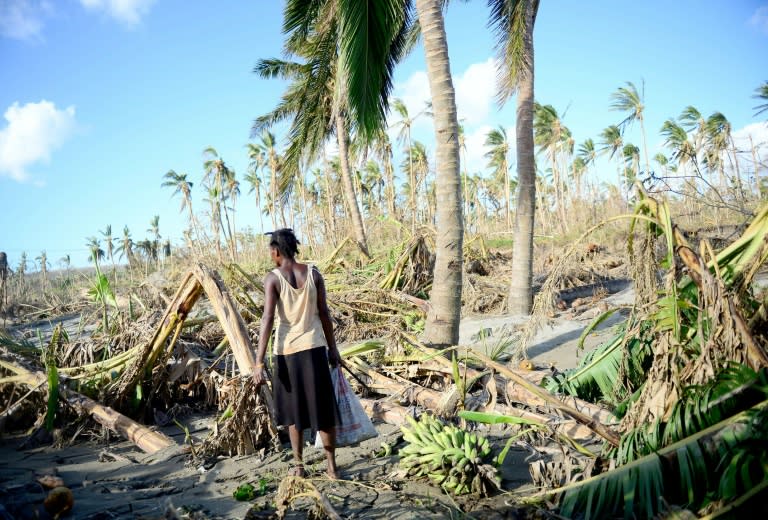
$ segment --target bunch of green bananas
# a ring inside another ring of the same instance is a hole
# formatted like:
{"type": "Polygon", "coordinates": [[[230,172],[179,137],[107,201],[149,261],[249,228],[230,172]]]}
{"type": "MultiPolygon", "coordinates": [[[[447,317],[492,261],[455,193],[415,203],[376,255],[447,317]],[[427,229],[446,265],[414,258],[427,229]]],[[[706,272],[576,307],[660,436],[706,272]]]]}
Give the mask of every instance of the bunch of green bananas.
{"type": "Polygon", "coordinates": [[[496,467],[484,462],[490,458],[491,449],[488,439],[475,433],[467,432],[453,425],[446,425],[433,415],[423,414],[419,421],[407,416],[411,427],[401,426],[407,445],[400,450],[401,458],[400,465],[407,470],[409,476],[427,476],[444,489],[457,495],[472,492],[486,494],[488,480],[498,482],[496,467]]]}

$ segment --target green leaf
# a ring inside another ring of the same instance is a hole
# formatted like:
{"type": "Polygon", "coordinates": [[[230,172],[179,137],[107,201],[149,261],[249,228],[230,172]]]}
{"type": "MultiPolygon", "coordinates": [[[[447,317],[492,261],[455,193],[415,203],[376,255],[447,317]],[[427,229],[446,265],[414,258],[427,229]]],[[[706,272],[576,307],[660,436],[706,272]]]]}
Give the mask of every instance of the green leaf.
{"type": "Polygon", "coordinates": [[[537,420],[495,413],[489,413],[463,410],[465,411],[459,411],[458,416],[466,420],[488,424],[507,424],[530,425],[541,427],[546,427],[546,423],[537,420]]]}

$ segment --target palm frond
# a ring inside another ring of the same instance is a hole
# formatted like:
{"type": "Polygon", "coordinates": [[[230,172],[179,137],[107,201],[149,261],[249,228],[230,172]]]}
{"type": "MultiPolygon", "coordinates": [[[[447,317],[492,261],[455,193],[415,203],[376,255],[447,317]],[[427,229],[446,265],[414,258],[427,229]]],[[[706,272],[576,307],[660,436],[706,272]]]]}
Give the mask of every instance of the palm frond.
{"type": "Polygon", "coordinates": [[[397,62],[402,56],[405,45],[405,30],[410,23],[411,11],[403,2],[395,0],[338,0],[339,30],[339,48],[340,66],[343,70],[348,81],[347,93],[352,115],[361,133],[371,136],[385,123],[389,95],[392,89],[394,68],[397,62]]]}
{"type": "Polygon", "coordinates": [[[490,12],[488,25],[492,28],[496,38],[495,46],[499,63],[497,93],[497,101],[501,105],[515,93],[520,79],[531,73],[533,57],[526,52],[525,37],[531,37],[539,5],[539,0],[489,0],[490,12]]]}
{"type": "Polygon", "coordinates": [[[707,498],[728,499],[745,490],[745,486],[765,479],[768,474],[765,450],[756,450],[755,446],[768,441],[768,401],[763,401],[749,410],[722,421],[700,432],[618,468],[577,483],[562,487],[553,493],[562,496],[559,513],[565,517],[608,518],[623,514],[625,518],[649,518],[661,511],[666,504],[676,504],[698,508],[707,498]],[[749,478],[733,481],[746,473],[749,478]],[[725,485],[723,479],[729,480],[725,485]]]}

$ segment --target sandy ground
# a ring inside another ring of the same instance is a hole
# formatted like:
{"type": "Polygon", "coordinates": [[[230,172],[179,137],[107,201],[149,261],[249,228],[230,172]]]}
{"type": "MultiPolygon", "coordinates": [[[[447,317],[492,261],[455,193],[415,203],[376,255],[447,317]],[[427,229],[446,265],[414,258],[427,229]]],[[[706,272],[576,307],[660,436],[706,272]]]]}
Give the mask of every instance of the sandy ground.
{"type": "MultiPolygon", "coordinates": [[[[72,446],[61,449],[46,447],[18,449],[24,438],[11,436],[0,439],[0,518],[49,518],[41,506],[46,493],[34,479],[39,474],[57,474],[73,492],[75,505],[69,519],[162,518],[167,507],[178,508],[189,518],[267,518],[272,508],[276,487],[289,470],[290,450],[286,443],[282,452],[262,458],[258,456],[221,457],[201,465],[192,463],[190,455],[176,451],[151,455],[144,454],[131,443],[106,434],[108,440],[78,441],[72,446]],[[258,487],[263,482],[266,486],[266,494],[249,502],[239,502],[231,496],[238,486],[248,482],[258,487]]],[[[376,424],[380,435],[357,446],[338,449],[338,461],[345,480],[333,482],[324,477],[324,461],[318,449],[308,447],[304,455],[313,481],[344,518],[401,519],[460,518],[459,509],[472,512],[473,518],[516,518],[508,492],[532,491],[528,468],[532,453],[522,446],[513,447],[501,470],[503,492],[489,499],[452,499],[426,482],[403,478],[398,472],[397,455],[377,458],[371,454],[385,442],[393,442],[399,432],[393,425],[376,424]]],[[[555,366],[560,369],[571,368],[578,363],[577,340],[596,312],[574,317],[563,313],[549,320],[535,336],[527,354],[538,366],[555,366]]],[[[524,316],[468,317],[461,324],[461,343],[488,350],[517,325],[524,323],[524,316]],[[478,331],[484,331],[485,339],[478,340],[478,331]]],[[[211,417],[188,417],[182,420],[192,433],[194,445],[208,434],[211,417]]],[[[617,313],[594,333],[586,343],[587,348],[606,340],[612,326],[622,319],[617,313]]],[[[631,288],[602,300],[609,307],[632,303],[631,288]]],[[[177,425],[161,429],[180,444],[184,444],[184,433],[177,425]]],[[[486,431],[498,449],[504,444],[503,435],[497,431],[486,431]]],[[[296,508],[288,518],[304,518],[307,512],[296,508]]]]}

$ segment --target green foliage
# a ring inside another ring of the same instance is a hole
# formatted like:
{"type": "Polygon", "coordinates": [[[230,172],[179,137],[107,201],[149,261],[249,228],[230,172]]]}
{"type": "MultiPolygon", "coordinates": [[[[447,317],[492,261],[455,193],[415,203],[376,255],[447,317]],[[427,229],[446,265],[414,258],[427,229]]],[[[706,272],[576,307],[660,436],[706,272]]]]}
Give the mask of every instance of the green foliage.
{"type": "Polygon", "coordinates": [[[55,361],[55,348],[62,339],[62,329],[61,325],[57,325],[54,329],[48,346],[43,352],[44,363],[46,368],[48,391],[47,403],[45,419],[45,426],[48,431],[53,430],[55,416],[58,409],[59,391],[59,379],[58,372],[55,361]]]}
{"type": "Polygon", "coordinates": [[[617,409],[643,384],[648,366],[652,359],[650,338],[640,333],[628,336],[623,327],[612,339],[592,350],[583,357],[577,367],[544,379],[543,384],[548,391],[556,393],[565,393],[593,402],[605,402],[617,409]]]}
{"type": "Polygon", "coordinates": [[[259,496],[262,496],[266,494],[268,481],[266,478],[260,478],[258,482],[258,488],[249,483],[241,484],[233,493],[234,498],[239,501],[249,501],[259,496]]]}
{"type": "Polygon", "coordinates": [[[768,456],[764,448],[768,440],[768,401],[764,401],[751,409],[724,420],[708,428],[611,471],[559,489],[555,492],[562,495],[560,514],[565,517],[608,518],[623,514],[625,518],[649,518],[662,511],[666,504],[677,504],[696,509],[716,500],[731,500],[768,478],[768,456]]]}

